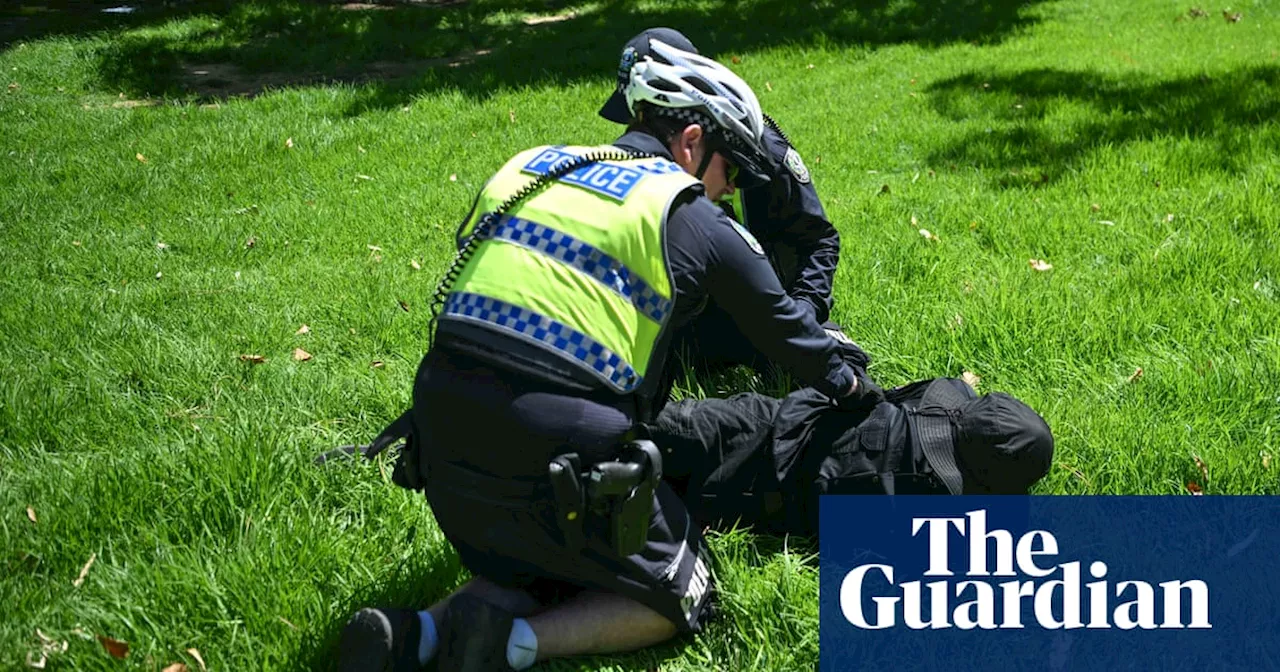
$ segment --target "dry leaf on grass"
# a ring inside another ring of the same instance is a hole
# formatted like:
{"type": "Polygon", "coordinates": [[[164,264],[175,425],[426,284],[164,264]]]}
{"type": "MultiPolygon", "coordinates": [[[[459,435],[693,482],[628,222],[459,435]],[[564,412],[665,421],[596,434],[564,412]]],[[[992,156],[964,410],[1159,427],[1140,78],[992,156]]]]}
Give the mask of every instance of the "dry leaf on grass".
{"type": "Polygon", "coordinates": [[[366,153],[366,151],[362,146],[358,145],[357,147],[358,151],[362,154],[366,153]]]}
{"type": "Polygon", "coordinates": [[[73,582],[73,586],[77,588],[81,586],[84,582],[90,569],[96,560],[96,552],[93,552],[86,563],[82,568],[77,578],[73,582]]]}
{"type": "Polygon", "coordinates": [[[361,174],[358,174],[354,177],[358,180],[373,181],[371,180],[375,179],[370,176],[361,174]]]}
{"type": "Polygon", "coordinates": [[[127,657],[129,652],[129,645],[125,642],[101,635],[98,635],[97,638],[101,643],[105,650],[113,657],[119,659],[123,659],[127,657]]]}
{"type": "Polygon", "coordinates": [[[156,246],[158,250],[163,250],[168,249],[169,245],[161,241],[156,243],[156,246]]]}
{"type": "Polygon", "coordinates": [[[1209,480],[1209,472],[1206,463],[1197,455],[1193,454],[1192,456],[1198,469],[1202,472],[1203,480],[1207,483],[1209,480]]]}
{"type": "Polygon", "coordinates": [[[300,335],[309,334],[310,330],[309,326],[303,323],[295,333],[295,335],[300,335]]]}
{"type": "Polygon", "coordinates": [[[1029,264],[1031,268],[1037,271],[1042,272],[1051,270],[1053,265],[1042,259],[1029,259],[1029,264]]]}
{"type": "Polygon", "coordinates": [[[773,88],[770,81],[766,81],[765,85],[767,91],[772,92],[773,88]]]}
{"type": "Polygon", "coordinates": [[[1199,496],[1203,495],[1203,490],[1200,485],[1192,481],[1186,483],[1186,488],[1191,494],[1195,496],[1199,496]]]}
{"type": "Polygon", "coordinates": [[[516,121],[516,117],[515,113],[514,108],[509,108],[508,117],[509,115],[509,122],[514,124],[516,121]]]}
{"type": "Polygon", "coordinates": [[[194,648],[190,648],[185,651],[194,658],[198,664],[202,672],[206,670],[206,665],[198,650],[194,648]]]}
{"type": "Polygon", "coordinates": [[[1237,12],[1233,13],[1228,10],[1223,10],[1223,15],[1225,20],[1230,23],[1235,23],[1239,22],[1242,18],[1243,14],[1241,12],[1237,12]]]}
{"type": "Polygon", "coordinates": [[[136,153],[136,158],[139,162],[146,163],[148,162],[147,158],[141,153],[136,153]]]}
{"type": "Polygon", "coordinates": [[[910,219],[911,226],[914,228],[918,228],[919,222],[918,223],[918,218],[914,215],[912,215],[910,219]]]}
{"type": "Polygon", "coordinates": [[[373,252],[381,252],[382,248],[378,246],[370,244],[366,246],[368,247],[368,249],[373,252]]]}
{"type": "Polygon", "coordinates": [[[295,361],[307,361],[312,359],[312,355],[304,350],[300,348],[296,348],[293,352],[293,357],[295,361]]]}
{"type": "Polygon", "coordinates": [[[1128,377],[1127,382],[1132,383],[1136,381],[1141,378],[1144,372],[1142,367],[1137,367],[1133,374],[1128,377]]]}
{"type": "Polygon", "coordinates": [[[398,304],[400,308],[406,312],[410,312],[410,308],[408,303],[403,300],[398,300],[398,304]]]}
{"type": "Polygon", "coordinates": [[[970,371],[964,371],[962,374],[962,380],[972,388],[977,389],[981,381],[981,377],[970,371]]]}
{"type": "Polygon", "coordinates": [[[1091,211],[1097,213],[1095,212],[1099,212],[1101,208],[1099,204],[1095,203],[1094,203],[1090,205],[1090,207],[1091,211]]]}
{"type": "Polygon", "coordinates": [[[383,362],[379,360],[376,360],[371,363],[371,367],[377,369],[382,368],[385,366],[383,362]]]}
{"type": "Polygon", "coordinates": [[[413,270],[418,271],[416,270],[421,270],[421,265],[415,260],[411,259],[409,264],[413,270]]]}
{"type": "Polygon", "coordinates": [[[251,236],[245,241],[244,245],[246,249],[252,249],[256,244],[256,237],[251,236]]]}
{"type": "Polygon", "coordinates": [[[175,662],[163,668],[162,672],[187,672],[187,666],[183,663],[179,662],[175,662]]]}
{"type": "Polygon", "coordinates": [[[1269,470],[1271,462],[1271,454],[1267,451],[1264,450],[1259,453],[1259,458],[1260,456],[1262,466],[1264,470],[1269,470]]]}
{"type": "Polygon", "coordinates": [[[249,362],[253,364],[263,364],[266,360],[265,356],[254,354],[241,354],[238,358],[242,361],[249,362]]]}
{"type": "Polygon", "coordinates": [[[292,629],[296,631],[300,629],[288,620],[282,616],[278,616],[279,620],[292,629]]]}
{"type": "Polygon", "coordinates": [[[292,149],[294,145],[293,139],[290,137],[286,139],[285,144],[286,148],[292,149]]]}
{"type": "Polygon", "coordinates": [[[933,242],[940,242],[939,237],[935,234],[926,229],[921,228],[923,229],[919,229],[919,234],[927,240],[933,242]]]}
{"type": "Polygon", "coordinates": [[[741,57],[737,56],[732,56],[731,60],[733,64],[740,64],[742,60],[741,57]]]}
{"type": "Polygon", "coordinates": [[[8,85],[8,90],[11,92],[18,90],[20,86],[17,82],[13,82],[8,85]]]}
{"type": "Polygon", "coordinates": [[[31,507],[26,507],[26,513],[28,518],[33,524],[37,523],[37,518],[35,510],[31,507]]]}
{"type": "Polygon", "coordinates": [[[451,174],[448,179],[448,180],[452,182],[456,182],[457,180],[457,175],[455,174],[451,174]]]}

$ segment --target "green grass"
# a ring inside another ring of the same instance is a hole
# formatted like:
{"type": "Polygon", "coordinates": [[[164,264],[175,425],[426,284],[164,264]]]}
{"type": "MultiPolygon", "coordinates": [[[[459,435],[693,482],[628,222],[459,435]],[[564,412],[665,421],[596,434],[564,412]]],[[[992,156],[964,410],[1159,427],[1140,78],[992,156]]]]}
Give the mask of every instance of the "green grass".
{"type": "MultiPolygon", "coordinates": [[[[351,11],[316,3],[175,3],[122,16],[35,2],[0,12],[0,503],[0,669],[20,668],[42,633],[70,644],[49,669],[160,669],[194,646],[214,670],[323,668],[339,626],[358,604],[429,602],[466,579],[422,501],[390,485],[386,464],[319,471],[309,459],[332,445],[367,439],[408,404],[412,375],[425,346],[429,297],[451,254],[451,234],[480,184],[511,153],[540,143],[607,143],[618,130],[593,114],[609,90],[620,43],[646,25],[675,25],[754,84],[766,109],[792,134],[844,239],[834,317],[875,356],[872,372],[886,385],[969,371],[1040,410],[1058,437],[1055,464],[1038,493],[1184,493],[1193,480],[1211,494],[1280,493],[1280,7],[1263,0],[1241,1],[1242,21],[1190,17],[1182,2],[899,0],[861,3],[719,2],[562,3],[474,0],[468,4],[351,11]],[[133,649],[123,665],[77,632],[127,639],[133,649]],[[1030,258],[1048,260],[1052,271],[1032,271],[1030,258]],[[72,582],[95,553],[83,586],[72,582]]],[[[817,579],[810,548],[781,552],[781,542],[737,532],[715,536],[726,613],[699,639],[631,656],[550,666],[554,669],[808,669],[816,663],[817,579]]],[[[701,386],[719,394],[744,381],[734,377],[701,386]]]]}

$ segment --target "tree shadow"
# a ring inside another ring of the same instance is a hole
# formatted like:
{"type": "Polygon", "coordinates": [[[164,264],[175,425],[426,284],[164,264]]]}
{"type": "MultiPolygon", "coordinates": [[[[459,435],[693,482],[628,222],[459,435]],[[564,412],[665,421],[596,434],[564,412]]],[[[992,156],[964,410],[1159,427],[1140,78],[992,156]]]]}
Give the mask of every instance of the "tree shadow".
{"type": "Polygon", "coordinates": [[[1280,66],[1258,65],[1210,75],[1204,74],[1163,81],[1135,76],[1116,78],[1093,72],[1037,69],[1010,74],[968,73],[933,84],[927,89],[933,109],[953,121],[984,121],[984,128],[972,130],[929,156],[929,162],[964,164],[1007,171],[995,179],[1000,187],[1032,187],[1047,184],[1069,173],[1098,150],[1138,142],[1169,138],[1198,140],[1191,163],[1197,168],[1240,172],[1255,161],[1258,127],[1274,122],[1280,112],[1280,66]]]}
{"type": "Polygon", "coordinates": [[[398,107],[427,90],[455,90],[480,100],[499,90],[599,79],[610,76],[623,42],[644,28],[661,25],[679,28],[713,58],[744,54],[774,45],[872,47],[903,43],[937,46],[958,42],[991,43],[1033,24],[1029,10],[1041,0],[861,0],[857,2],[769,0],[709,0],[699,3],[637,6],[624,0],[607,0],[587,5],[555,0],[405,0],[392,4],[348,3],[296,0],[268,3],[203,0],[172,0],[162,3],[132,2],[138,9],[130,14],[103,14],[104,3],[43,2],[44,9],[2,13],[0,35],[9,42],[100,31],[122,32],[95,53],[102,86],[136,97],[161,96],[210,100],[253,95],[275,88],[329,82],[372,82],[351,112],[398,107]]]}

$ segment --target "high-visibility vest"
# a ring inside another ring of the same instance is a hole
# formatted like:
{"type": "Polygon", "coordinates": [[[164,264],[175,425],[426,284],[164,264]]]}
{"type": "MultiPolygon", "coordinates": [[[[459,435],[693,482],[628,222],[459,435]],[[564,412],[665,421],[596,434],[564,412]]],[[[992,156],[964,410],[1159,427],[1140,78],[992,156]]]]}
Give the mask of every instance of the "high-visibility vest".
{"type": "MultiPolygon", "coordinates": [[[[537,346],[550,357],[559,357],[618,394],[633,393],[648,374],[659,338],[672,313],[674,293],[664,242],[665,219],[675,197],[699,182],[671,161],[661,157],[590,163],[554,181],[486,225],[490,232],[478,245],[453,284],[439,318],[442,325],[452,320],[481,327],[490,333],[537,346]]],[[[620,152],[617,148],[548,146],[524,151],[506,163],[487,183],[459,236],[468,236],[479,222],[540,175],[579,156],[598,151],[620,152]]]]}

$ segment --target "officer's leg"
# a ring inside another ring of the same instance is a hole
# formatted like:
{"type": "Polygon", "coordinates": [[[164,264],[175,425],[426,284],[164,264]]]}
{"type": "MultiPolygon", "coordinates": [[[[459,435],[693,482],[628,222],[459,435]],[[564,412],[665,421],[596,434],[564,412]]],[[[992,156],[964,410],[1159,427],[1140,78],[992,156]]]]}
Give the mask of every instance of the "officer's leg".
{"type": "Polygon", "coordinates": [[[671,621],[645,605],[620,595],[591,591],[585,591],[563,604],[527,619],[537,638],[537,661],[553,658],[630,651],[654,645],[669,639],[676,634],[677,628],[671,621]]]}

